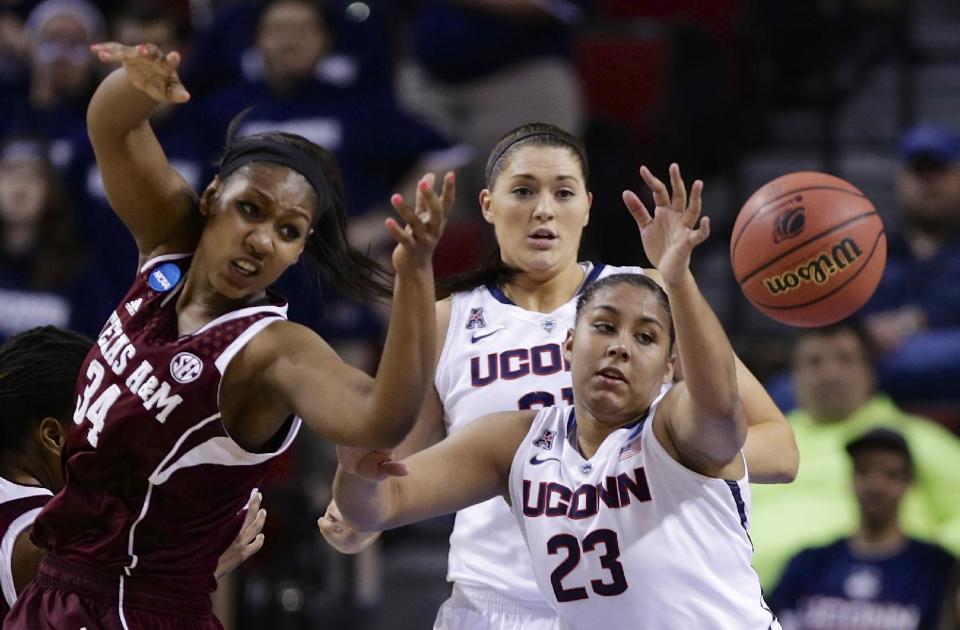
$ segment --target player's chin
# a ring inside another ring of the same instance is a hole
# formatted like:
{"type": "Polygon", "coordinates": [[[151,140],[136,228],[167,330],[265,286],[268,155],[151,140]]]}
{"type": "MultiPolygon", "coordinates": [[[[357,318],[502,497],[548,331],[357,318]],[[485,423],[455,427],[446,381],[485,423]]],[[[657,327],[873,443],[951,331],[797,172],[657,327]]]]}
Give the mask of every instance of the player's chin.
{"type": "Polygon", "coordinates": [[[618,425],[631,419],[637,415],[631,412],[633,406],[631,397],[622,393],[609,389],[594,388],[588,396],[588,402],[591,413],[597,421],[605,424],[618,425]]]}

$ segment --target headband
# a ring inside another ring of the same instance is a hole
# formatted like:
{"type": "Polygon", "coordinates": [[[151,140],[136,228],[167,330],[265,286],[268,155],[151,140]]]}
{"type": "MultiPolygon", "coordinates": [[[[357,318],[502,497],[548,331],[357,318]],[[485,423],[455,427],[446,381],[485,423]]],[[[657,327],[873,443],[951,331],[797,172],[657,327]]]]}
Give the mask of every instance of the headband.
{"type": "Polygon", "coordinates": [[[304,176],[315,192],[318,198],[318,205],[314,223],[319,219],[324,209],[328,208],[333,197],[327,177],[318,160],[309,157],[303,151],[284,143],[258,138],[242,138],[235,146],[228,149],[220,165],[219,176],[222,181],[240,167],[252,162],[268,162],[288,167],[304,176]]]}
{"type": "MultiPolygon", "coordinates": [[[[488,162],[488,167],[485,173],[486,180],[489,181],[497,164],[511,148],[520,143],[536,136],[544,136],[560,138],[560,135],[554,131],[546,130],[539,130],[526,133],[519,136],[508,143],[496,153],[494,158],[488,162]]],[[[585,166],[586,164],[586,157],[575,144],[568,141],[563,143],[563,145],[574,151],[580,158],[585,166]]]]}

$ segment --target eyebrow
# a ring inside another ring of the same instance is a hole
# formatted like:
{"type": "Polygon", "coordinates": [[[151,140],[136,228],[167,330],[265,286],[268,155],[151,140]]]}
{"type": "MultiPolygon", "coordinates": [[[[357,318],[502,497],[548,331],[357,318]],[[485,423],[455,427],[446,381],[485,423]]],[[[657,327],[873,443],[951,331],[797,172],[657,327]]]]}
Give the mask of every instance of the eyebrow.
{"type": "MultiPolygon", "coordinates": [[[[272,205],[276,206],[276,201],[273,196],[253,185],[250,185],[248,189],[254,194],[272,205]]],[[[308,225],[312,222],[309,213],[298,206],[293,206],[286,209],[286,212],[291,212],[298,215],[304,219],[308,225]]]]}
{"type": "MultiPolygon", "coordinates": [[[[527,173],[519,173],[511,176],[511,179],[521,179],[525,180],[536,181],[537,179],[534,175],[527,173]]],[[[554,178],[555,181],[564,181],[569,180],[575,182],[579,182],[579,178],[575,176],[571,175],[567,175],[561,174],[554,178]]]]}
{"type": "MultiPolygon", "coordinates": [[[[609,312],[618,316],[622,316],[623,314],[620,310],[613,306],[608,304],[599,304],[594,306],[594,310],[603,310],[609,312]]],[[[641,315],[640,320],[645,323],[651,323],[662,329],[664,328],[663,324],[657,319],[648,315],[641,315]]]]}

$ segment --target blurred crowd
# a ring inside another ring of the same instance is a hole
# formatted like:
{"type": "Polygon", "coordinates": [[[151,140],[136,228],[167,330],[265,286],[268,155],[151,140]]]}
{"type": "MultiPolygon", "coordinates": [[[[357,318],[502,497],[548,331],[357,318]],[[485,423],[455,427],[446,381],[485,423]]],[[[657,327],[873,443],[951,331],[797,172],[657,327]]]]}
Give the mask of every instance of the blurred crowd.
{"type": "MultiPolygon", "coordinates": [[[[53,324],[95,336],[134,276],[136,247],[110,208],[85,131],[85,108],[94,87],[106,71],[88,50],[95,41],[148,42],[183,53],[181,77],[192,97],[187,105],[158,110],[151,121],[173,167],[195,188],[212,178],[214,162],[228,134],[277,129],[300,134],[333,151],[344,174],[353,242],[382,257],[389,254],[389,238],[383,227],[392,191],[408,191],[424,171],[458,170],[458,206],[435,262],[439,276],[472,266],[493,242],[475,201],[484,181],[480,162],[503,132],[529,121],[549,121],[584,137],[593,169],[594,211],[582,258],[617,264],[644,264],[636,231],[619,198],[621,189],[638,186],[637,166],[680,162],[688,177],[706,180],[706,213],[714,217],[713,249],[698,264],[719,266],[716,285],[706,288],[724,322],[746,363],[764,378],[794,424],[801,455],[800,475],[790,487],[757,487],[752,528],[758,571],[767,589],[774,589],[794,553],[851,536],[869,520],[864,495],[852,491],[860,473],[850,442],[877,425],[897,432],[867,441],[903,456],[902,491],[894,487],[893,514],[905,533],[960,551],[960,311],[960,107],[950,120],[902,116],[895,137],[870,149],[896,162],[889,181],[895,206],[879,208],[888,224],[889,256],[881,287],[855,320],[820,330],[798,332],[772,326],[758,342],[727,264],[725,237],[748,190],[740,190],[742,159],[774,141],[778,110],[828,111],[855,86],[857,74],[903,53],[901,31],[909,2],[772,3],[726,0],[713,2],[638,0],[206,0],[0,0],[0,340],[40,324],[53,324]],[[819,40],[816,56],[796,41],[819,40]]],[[[273,474],[267,538],[275,541],[240,574],[245,591],[236,605],[252,628],[274,608],[318,619],[304,602],[305,584],[322,583],[331,608],[353,589],[330,576],[343,573],[303,512],[319,514],[329,499],[330,452],[307,442],[273,474]]],[[[350,363],[374,370],[383,332],[383,312],[339,297],[301,264],[281,279],[276,290],[292,297],[291,318],[318,330],[350,363]]],[[[803,608],[793,568],[772,600],[799,620],[803,608]]],[[[816,145],[828,153],[836,131],[825,125],[817,131],[816,145]]],[[[830,596],[864,600],[862,578],[845,591],[830,596]]],[[[960,53],[952,60],[960,77],[960,53]]]]}

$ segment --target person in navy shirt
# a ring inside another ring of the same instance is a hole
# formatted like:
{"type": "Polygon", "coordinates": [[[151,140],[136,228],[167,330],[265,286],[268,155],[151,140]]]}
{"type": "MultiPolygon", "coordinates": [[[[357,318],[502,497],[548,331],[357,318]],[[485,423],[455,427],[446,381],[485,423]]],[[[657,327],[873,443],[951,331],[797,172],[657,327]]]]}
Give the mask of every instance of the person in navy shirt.
{"type": "Polygon", "coordinates": [[[950,586],[950,580],[957,570],[956,559],[941,547],[905,536],[900,527],[898,513],[900,502],[913,480],[913,463],[906,440],[900,433],[886,428],[876,428],[851,441],[846,448],[852,460],[854,472],[854,489],[860,509],[860,526],[853,535],[826,546],[802,551],[791,560],[768,601],[781,620],[784,630],[918,630],[939,628],[950,586]]]}
{"type": "Polygon", "coordinates": [[[960,271],[960,136],[954,128],[944,124],[924,123],[910,128],[901,139],[902,167],[896,179],[897,192],[902,208],[901,226],[893,226],[885,271],[877,290],[862,311],[867,328],[883,355],[878,369],[882,388],[898,399],[926,403],[936,399],[960,403],[955,384],[960,376],[960,283],[955,281],[960,271]]]}

